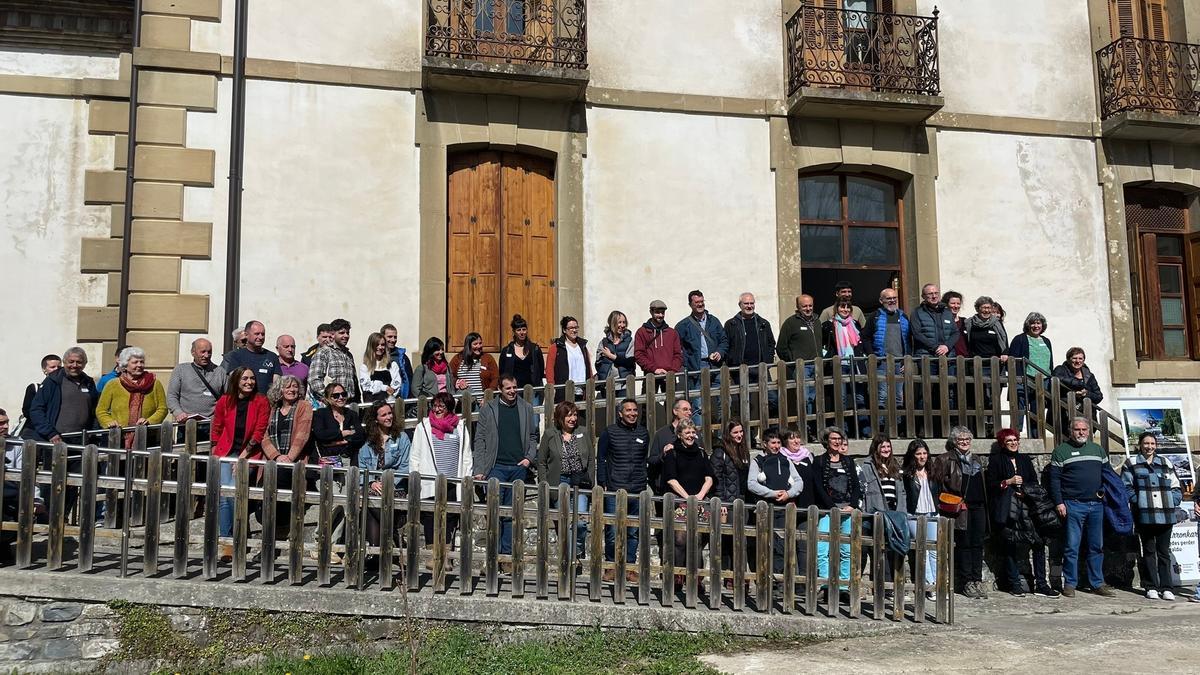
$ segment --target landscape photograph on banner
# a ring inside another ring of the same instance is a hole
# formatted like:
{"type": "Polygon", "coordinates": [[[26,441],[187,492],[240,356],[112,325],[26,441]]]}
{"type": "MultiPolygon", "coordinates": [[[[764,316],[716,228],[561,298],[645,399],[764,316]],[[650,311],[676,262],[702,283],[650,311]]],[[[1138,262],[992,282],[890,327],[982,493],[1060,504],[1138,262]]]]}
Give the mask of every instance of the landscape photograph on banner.
{"type": "Polygon", "coordinates": [[[1119,399],[1125,433],[1127,456],[1138,452],[1138,439],[1144,433],[1154,434],[1157,454],[1171,463],[1179,480],[1182,491],[1182,502],[1177,510],[1171,541],[1174,580],[1179,584],[1200,581],[1200,552],[1197,548],[1198,528],[1193,502],[1198,497],[1195,493],[1195,472],[1181,399],[1119,399]]]}

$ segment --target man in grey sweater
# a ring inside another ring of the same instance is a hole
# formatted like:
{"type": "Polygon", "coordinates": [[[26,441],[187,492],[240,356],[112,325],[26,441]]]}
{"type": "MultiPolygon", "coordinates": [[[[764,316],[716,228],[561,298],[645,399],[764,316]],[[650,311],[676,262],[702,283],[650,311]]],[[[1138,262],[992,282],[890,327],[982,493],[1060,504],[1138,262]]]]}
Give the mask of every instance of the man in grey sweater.
{"type": "MultiPolygon", "coordinates": [[[[473,450],[473,474],[477,480],[495,478],[502,483],[528,479],[528,470],[536,460],[539,437],[537,428],[533,421],[533,410],[531,404],[519,397],[516,379],[512,374],[504,374],[500,380],[500,394],[480,408],[473,450]]],[[[502,555],[511,555],[512,518],[501,518],[500,551],[502,555]]],[[[501,487],[500,502],[506,506],[511,505],[513,490],[509,487],[501,487]]]]}
{"type": "MultiPolygon", "coordinates": [[[[167,390],[167,401],[169,410],[175,422],[181,424],[191,417],[201,417],[211,420],[217,400],[224,391],[227,374],[221,366],[214,365],[211,360],[213,348],[212,343],[204,338],[197,338],[191,345],[192,361],[178,364],[172,372],[167,390]]],[[[208,436],[208,424],[203,424],[200,435],[208,436]]]]}

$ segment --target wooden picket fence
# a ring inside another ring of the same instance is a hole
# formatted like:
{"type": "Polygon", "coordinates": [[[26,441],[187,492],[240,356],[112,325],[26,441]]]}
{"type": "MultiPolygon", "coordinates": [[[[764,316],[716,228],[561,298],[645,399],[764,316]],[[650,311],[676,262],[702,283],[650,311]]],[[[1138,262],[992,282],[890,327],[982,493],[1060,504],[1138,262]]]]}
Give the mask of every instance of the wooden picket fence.
{"type": "Polygon", "coordinates": [[[281,485],[276,462],[235,461],[233,485],[221,485],[218,462],[203,453],[191,421],[183,444],[171,444],[175,430],[169,421],[159,429],[160,447],[147,448],[147,428],[137,428],[133,450],[23,442],[21,470],[6,470],[2,478],[18,486],[16,508],[0,499],[4,535],[15,538],[15,568],[87,574],[285,586],[336,587],[391,593],[437,593],[671,607],[714,611],[823,615],[953,623],[953,523],[938,517],[936,540],[926,540],[926,518],[918,519],[908,582],[904,557],[887,553],[882,515],[785,507],[782,527],[774,527],[777,507],[734,501],[723,520],[719,500],[679,502],[669,495],[606,493],[598,487],[589,491],[590,506],[582,511],[569,487],[513,482],[511,504],[500,503],[500,483],[436,477],[432,494],[422,494],[420,475],[409,475],[407,494],[396,492],[393,473],[305,465],[281,485]],[[234,500],[232,537],[218,537],[219,500],[234,500]],[[501,519],[514,518],[511,556],[500,554],[501,519]],[[633,528],[640,530],[635,563],[626,563],[625,539],[633,528]],[[925,583],[926,551],[936,552],[937,574],[932,588],[925,583]],[[604,528],[615,530],[613,562],[604,560],[604,528]],[[367,518],[377,519],[384,536],[372,543],[367,541],[367,518]],[[828,574],[818,575],[818,544],[829,547],[828,574]],[[843,546],[849,546],[850,577],[838,578],[843,546]],[[650,531],[661,532],[663,544],[656,561],[652,555],[650,531]],[[677,560],[672,542],[682,530],[687,554],[677,560]],[[775,542],[783,546],[784,568],[772,569],[775,542]],[[98,499],[107,505],[106,521],[98,525],[93,517],[98,499]],[[433,541],[425,541],[421,519],[433,519],[433,541]],[[35,497],[46,493],[46,514],[36,513],[35,497]],[[722,546],[731,546],[731,564],[722,567],[722,546]],[[345,538],[335,541],[334,526],[341,516],[345,538]],[[604,511],[604,496],[616,497],[614,512],[604,511]],[[382,494],[370,494],[367,485],[381,480],[382,494]],[[584,542],[576,541],[576,525],[588,528],[584,542]],[[820,595],[821,588],[844,588],[850,592],[820,595]],[[841,534],[842,518],[850,518],[849,537],[841,534]],[[223,546],[233,546],[230,561],[220,558],[223,546]],[[818,522],[827,515],[830,527],[818,530],[818,522]]]}

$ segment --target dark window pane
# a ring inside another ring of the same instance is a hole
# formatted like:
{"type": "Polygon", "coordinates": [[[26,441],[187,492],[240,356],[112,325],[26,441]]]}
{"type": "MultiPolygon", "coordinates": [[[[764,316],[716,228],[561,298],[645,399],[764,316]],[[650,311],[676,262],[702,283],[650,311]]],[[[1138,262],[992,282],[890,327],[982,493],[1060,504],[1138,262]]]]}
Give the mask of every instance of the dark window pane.
{"type": "Polygon", "coordinates": [[[494,31],[494,8],[491,0],[481,0],[479,4],[475,20],[475,30],[481,32],[490,32],[494,31]]]}
{"type": "Polygon", "coordinates": [[[1178,294],[1182,293],[1182,268],[1176,265],[1158,265],[1160,292],[1170,294],[1178,294]]]}
{"type": "Polygon", "coordinates": [[[848,262],[858,264],[887,265],[899,265],[899,247],[898,230],[891,228],[874,228],[854,227],[849,229],[849,258],[848,262]]]}
{"type": "Polygon", "coordinates": [[[803,262],[824,263],[842,263],[842,229],[838,227],[816,226],[801,226],[801,257],[803,262]]]}
{"type": "Polygon", "coordinates": [[[802,220],[838,220],[842,218],[841,210],[839,180],[835,175],[818,177],[804,178],[800,180],[800,214],[802,220]]]}
{"type": "Polygon", "coordinates": [[[1161,257],[1182,257],[1183,253],[1183,245],[1182,238],[1177,236],[1156,235],[1157,255],[1161,257]]]}
{"type": "Polygon", "coordinates": [[[506,31],[511,35],[524,35],[525,31],[525,4],[524,0],[513,0],[507,4],[506,31]]]}
{"type": "Polygon", "coordinates": [[[1164,347],[1165,356],[1173,358],[1185,358],[1189,356],[1186,334],[1183,330],[1168,329],[1163,331],[1164,347]]]}
{"type": "Polygon", "coordinates": [[[848,177],[847,184],[848,216],[850,220],[874,222],[895,222],[897,218],[894,190],[890,184],[862,177],[848,177]]]}

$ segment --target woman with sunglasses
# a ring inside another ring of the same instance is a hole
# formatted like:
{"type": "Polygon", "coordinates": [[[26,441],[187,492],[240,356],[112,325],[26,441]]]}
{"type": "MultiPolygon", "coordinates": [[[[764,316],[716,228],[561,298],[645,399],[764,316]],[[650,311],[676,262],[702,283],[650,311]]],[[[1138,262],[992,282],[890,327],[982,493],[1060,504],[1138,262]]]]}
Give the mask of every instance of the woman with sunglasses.
{"type": "MultiPolygon", "coordinates": [[[[344,386],[334,381],[325,387],[324,394],[325,405],[313,414],[312,435],[317,444],[320,465],[339,469],[357,463],[357,449],[364,445],[365,437],[357,412],[348,406],[348,393],[344,386]]],[[[333,514],[334,526],[331,539],[336,543],[340,541],[344,528],[344,512],[339,506],[333,514]]],[[[335,473],[335,479],[342,491],[345,487],[345,474],[335,473]]],[[[330,561],[336,564],[341,558],[334,552],[330,561]]]]}

